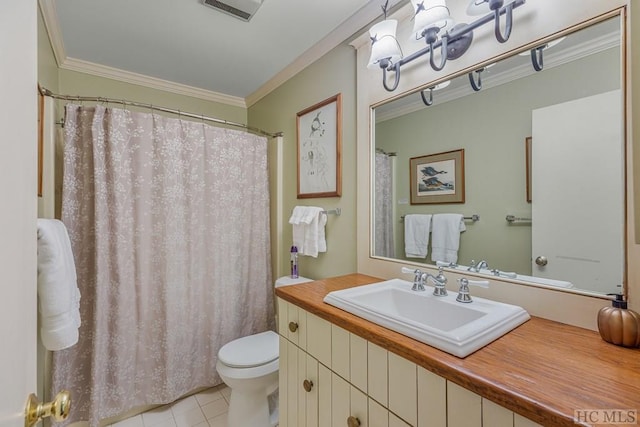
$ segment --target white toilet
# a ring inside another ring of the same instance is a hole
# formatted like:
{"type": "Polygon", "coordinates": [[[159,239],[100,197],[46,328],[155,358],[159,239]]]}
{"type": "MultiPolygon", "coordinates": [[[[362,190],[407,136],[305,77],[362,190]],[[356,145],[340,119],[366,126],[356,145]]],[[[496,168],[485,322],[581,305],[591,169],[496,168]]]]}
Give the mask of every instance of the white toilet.
{"type": "MultiPolygon", "coordinates": [[[[275,427],[278,423],[278,411],[276,407],[269,411],[269,395],[277,391],[278,385],[279,353],[279,337],[274,331],[267,331],[234,340],[224,345],[218,353],[217,371],[224,382],[231,390],[231,396],[228,414],[228,427],[275,427]]],[[[311,279],[300,277],[294,280],[287,276],[276,280],[275,287],[297,284],[311,281],[311,279]]]]}

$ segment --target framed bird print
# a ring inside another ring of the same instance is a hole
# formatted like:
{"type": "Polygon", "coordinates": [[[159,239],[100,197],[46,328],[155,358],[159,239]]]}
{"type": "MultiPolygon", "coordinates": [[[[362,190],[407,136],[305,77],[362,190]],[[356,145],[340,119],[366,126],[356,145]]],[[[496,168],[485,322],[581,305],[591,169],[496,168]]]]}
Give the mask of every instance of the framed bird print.
{"type": "Polygon", "coordinates": [[[341,94],[336,95],[297,113],[297,198],[341,197],[341,94]]]}
{"type": "Polygon", "coordinates": [[[410,158],[410,204],[434,204],[465,203],[464,149],[456,150],[410,158]]]}

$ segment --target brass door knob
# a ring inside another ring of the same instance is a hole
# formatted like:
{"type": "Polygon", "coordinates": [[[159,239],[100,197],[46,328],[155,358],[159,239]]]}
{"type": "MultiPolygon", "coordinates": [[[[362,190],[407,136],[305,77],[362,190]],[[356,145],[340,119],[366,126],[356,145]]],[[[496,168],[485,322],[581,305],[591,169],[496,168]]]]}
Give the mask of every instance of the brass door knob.
{"type": "Polygon", "coordinates": [[[303,383],[303,387],[306,392],[311,392],[311,391],[313,387],[313,382],[309,380],[304,380],[303,383]]]}
{"type": "Polygon", "coordinates": [[[350,427],[357,427],[361,426],[361,423],[359,419],[355,417],[351,416],[349,416],[347,420],[347,426],[350,427]]]}
{"type": "Polygon", "coordinates": [[[298,324],[295,322],[290,322],[289,325],[289,330],[292,332],[296,332],[298,328],[298,324]]]}
{"type": "Polygon", "coordinates": [[[57,394],[52,402],[46,403],[40,403],[34,393],[29,396],[25,410],[25,427],[31,427],[34,425],[40,420],[51,416],[55,421],[59,422],[65,420],[69,414],[71,406],[71,397],[70,392],[63,390],[57,394]]]}

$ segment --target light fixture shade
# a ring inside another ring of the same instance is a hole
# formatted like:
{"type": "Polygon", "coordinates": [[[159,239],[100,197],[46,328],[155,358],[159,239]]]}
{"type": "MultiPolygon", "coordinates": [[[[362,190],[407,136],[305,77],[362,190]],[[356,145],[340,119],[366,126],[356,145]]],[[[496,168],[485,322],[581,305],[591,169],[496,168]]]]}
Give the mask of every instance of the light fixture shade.
{"type": "Polygon", "coordinates": [[[396,36],[397,20],[389,19],[380,22],[372,26],[369,31],[370,36],[372,41],[371,52],[368,68],[374,68],[379,67],[380,60],[389,59],[393,64],[402,59],[402,53],[398,42],[396,36]]]}
{"type": "Polygon", "coordinates": [[[411,0],[414,10],[414,25],[412,35],[413,33],[415,39],[421,38],[424,31],[430,28],[437,28],[440,30],[446,29],[453,26],[453,21],[450,16],[445,0],[411,0]]]}

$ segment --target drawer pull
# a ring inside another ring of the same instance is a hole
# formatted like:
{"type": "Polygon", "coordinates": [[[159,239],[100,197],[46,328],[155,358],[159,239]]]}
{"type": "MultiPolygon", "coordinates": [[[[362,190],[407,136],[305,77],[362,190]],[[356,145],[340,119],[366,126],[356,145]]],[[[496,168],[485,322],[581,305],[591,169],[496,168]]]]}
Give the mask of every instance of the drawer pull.
{"type": "Polygon", "coordinates": [[[347,420],[347,426],[350,427],[357,427],[361,426],[361,423],[359,419],[355,417],[351,416],[349,416],[347,420]]]}
{"type": "Polygon", "coordinates": [[[309,380],[304,380],[303,383],[303,387],[306,392],[311,392],[311,391],[313,387],[313,382],[309,380]]]}
{"type": "Polygon", "coordinates": [[[298,324],[294,322],[290,322],[289,325],[289,330],[292,332],[296,332],[298,328],[298,324]]]}

